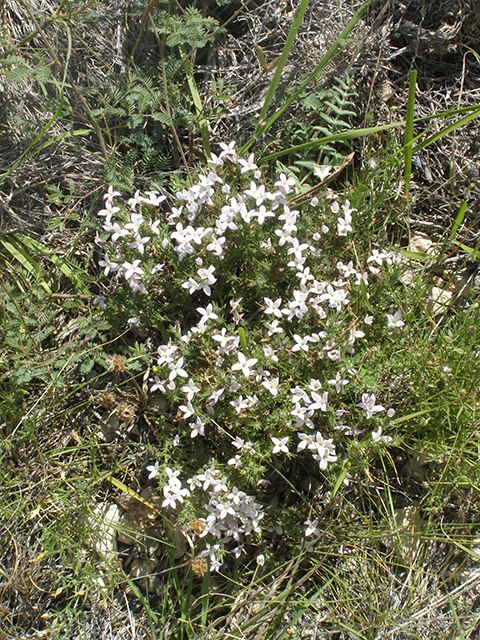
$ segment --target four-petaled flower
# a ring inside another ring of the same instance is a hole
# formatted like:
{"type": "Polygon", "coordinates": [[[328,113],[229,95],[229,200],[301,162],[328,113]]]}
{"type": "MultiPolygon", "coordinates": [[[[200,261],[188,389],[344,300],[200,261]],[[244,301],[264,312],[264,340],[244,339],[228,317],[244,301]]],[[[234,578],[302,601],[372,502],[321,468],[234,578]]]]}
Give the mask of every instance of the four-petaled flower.
{"type": "Polygon", "coordinates": [[[404,326],[406,324],[400,319],[402,318],[402,314],[401,310],[397,310],[394,314],[386,314],[387,316],[388,324],[388,328],[400,328],[404,326]]]}
{"type": "Polygon", "coordinates": [[[382,428],[383,427],[379,426],[377,431],[372,431],[372,438],[375,442],[379,442],[384,444],[388,444],[390,442],[394,439],[390,436],[382,435],[382,428]]]}
{"type": "Polygon", "coordinates": [[[264,313],[269,314],[273,314],[280,319],[282,316],[282,312],[280,311],[280,307],[282,302],[282,298],[278,298],[275,302],[268,298],[264,298],[266,306],[264,313]]]}
{"type": "Polygon", "coordinates": [[[385,410],[384,406],[379,405],[375,405],[376,399],[374,394],[368,395],[370,394],[366,393],[362,395],[362,402],[356,405],[361,408],[366,410],[367,414],[367,419],[372,417],[374,413],[381,412],[385,410]]]}
{"type": "Polygon", "coordinates": [[[186,371],[182,368],[183,364],[183,357],[181,357],[175,364],[171,362],[168,365],[170,369],[169,380],[172,381],[177,377],[177,375],[185,378],[189,376],[186,371]]]}
{"type": "Polygon", "coordinates": [[[159,463],[158,461],[153,465],[147,466],[146,469],[150,472],[148,478],[148,479],[152,479],[156,477],[159,473],[159,463]]]}
{"type": "Polygon", "coordinates": [[[271,439],[274,445],[274,447],[271,454],[275,454],[281,452],[288,453],[289,451],[287,444],[288,444],[289,438],[288,436],[280,439],[275,437],[271,436],[271,439]]]}
{"type": "Polygon", "coordinates": [[[231,366],[232,370],[242,370],[245,377],[249,377],[251,373],[251,367],[257,363],[258,359],[253,358],[247,359],[245,355],[241,352],[239,352],[238,357],[238,362],[231,366]]]}
{"type": "Polygon", "coordinates": [[[200,319],[199,325],[200,327],[204,327],[209,319],[217,319],[218,315],[213,312],[213,308],[212,304],[210,304],[205,308],[199,308],[195,309],[202,315],[201,321],[200,319]]]}

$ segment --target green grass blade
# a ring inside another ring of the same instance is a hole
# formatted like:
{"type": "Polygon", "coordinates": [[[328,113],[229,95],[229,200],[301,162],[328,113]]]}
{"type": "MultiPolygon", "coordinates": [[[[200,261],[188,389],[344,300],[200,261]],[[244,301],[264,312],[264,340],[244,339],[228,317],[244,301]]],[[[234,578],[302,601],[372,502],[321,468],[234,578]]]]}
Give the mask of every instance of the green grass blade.
{"type": "Polygon", "coordinates": [[[321,147],[334,142],[353,139],[396,128],[406,125],[404,120],[399,122],[391,123],[384,125],[353,130],[350,130],[316,139],[270,154],[259,159],[256,163],[264,163],[285,155],[295,153],[312,149],[316,147],[321,147]]]}
{"type": "Polygon", "coordinates": [[[254,135],[261,129],[267,112],[269,108],[280,79],[282,73],[289,55],[294,41],[310,0],[302,0],[296,14],[289,32],[281,55],[266,96],[264,102],[254,135]]]}
{"type": "Polygon", "coordinates": [[[404,155],[404,163],[405,197],[408,198],[410,188],[412,157],[412,147],[414,124],[414,115],[415,93],[417,74],[417,70],[412,70],[410,76],[409,91],[408,95],[406,119],[405,140],[404,146],[405,150],[404,155]]]}
{"type": "Polygon", "coordinates": [[[45,125],[37,136],[33,141],[27,148],[20,157],[10,168],[10,169],[1,176],[0,177],[0,184],[6,180],[22,163],[24,159],[28,159],[32,155],[29,153],[35,146],[39,142],[46,133],[53,125],[58,118],[62,110],[64,103],[64,99],[61,95],[59,105],[56,111],[52,117],[45,125]]]}
{"type": "Polygon", "coordinates": [[[79,269],[67,260],[57,255],[48,249],[40,242],[22,234],[17,234],[17,238],[27,247],[38,254],[47,256],[51,261],[75,286],[81,292],[86,295],[90,295],[90,292],[79,276],[77,269],[79,269]]]}
{"type": "MultiPolygon", "coordinates": [[[[401,127],[406,125],[406,121],[399,121],[397,122],[359,129],[350,130],[309,141],[265,156],[257,160],[257,163],[265,163],[282,156],[308,150],[335,142],[354,139],[392,129],[401,127]]],[[[441,119],[454,115],[467,112],[469,114],[449,127],[447,131],[440,135],[436,135],[435,140],[431,139],[422,146],[418,145],[413,148],[413,153],[433,142],[437,139],[474,119],[480,115],[480,108],[476,106],[470,106],[470,107],[458,109],[453,109],[436,114],[415,119],[414,123],[424,122],[432,120],[441,119]]],[[[413,139],[412,144],[425,135],[425,131],[413,139]]],[[[404,146],[393,155],[398,155],[404,152],[404,146]]]]}
{"type": "Polygon", "coordinates": [[[248,353],[248,345],[245,332],[243,328],[241,326],[239,329],[239,335],[242,349],[245,355],[249,354],[248,353]]]}
{"type": "Polygon", "coordinates": [[[454,223],[449,237],[450,241],[452,241],[456,234],[464,219],[467,207],[467,202],[463,201],[457,215],[454,223]]]}
{"type": "Polygon", "coordinates": [[[476,260],[480,260],[480,251],[476,248],[472,248],[458,241],[452,239],[452,243],[456,245],[471,256],[472,258],[476,260]]]}
{"type": "Polygon", "coordinates": [[[205,638],[205,633],[207,625],[208,619],[209,608],[210,592],[210,572],[207,570],[203,577],[202,590],[202,606],[201,617],[202,639],[205,638]]]}
{"type": "MultiPolygon", "coordinates": [[[[472,120],[480,116],[480,107],[476,107],[473,112],[442,129],[431,136],[424,141],[416,145],[413,149],[413,154],[427,147],[438,140],[459,128],[467,124],[472,120]]],[[[448,112],[446,112],[445,116],[448,116],[448,112]]]]}
{"type": "MultiPolygon", "coordinates": [[[[41,272],[41,266],[25,249],[22,245],[15,242],[15,238],[10,238],[0,237],[0,242],[3,246],[17,262],[21,264],[27,271],[37,278],[41,272]]],[[[44,281],[40,282],[40,284],[45,290],[51,296],[52,291],[46,282],[44,281]]]]}
{"type": "Polygon", "coordinates": [[[350,460],[347,458],[344,462],[341,469],[333,489],[331,499],[332,503],[335,498],[344,481],[348,474],[349,470],[351,466],[350,460]]]}
{"type": "Polygon", "coordinates": [[[71,56],[72,52],[72,38],[71,29],[65,24],[65,28],[67,36],[67,53],[64,66],[62,82],[62,94],[68,74],[68,69],[71,56]]]}
{"type": "Polygon", "coordinates": [[[268,71],[268,67],[266,59],[262,48],[258,44],[255,48],[256,53],[260,63],[264,71],[268,71]]]}
{"type": "Polygon", "coordinates": [[[157,625],[159,620],[157,615],[151,608],[149,604],[144,597],[138,587],[130,577],[126,574],[122,577],[125,579],[129,586],[132,592],[136,597],[142,605],[147,617],[150,629],[152,640],[157,640],[157,637],[155,629],[155,625],[157,625]]]}
{"type": "Polygon", "coordinates": [[[375,316],[375,312],[369,301],[367,293],[367,288],[364,280],[362,278],[360,281],[360,289],[361,295],[366,306],[369,311],[375,316]]]}
{"type": "Polygon", "coordinates": [[[320,62],[292,96],[273,114],[267,122],[258,127],[249,141],[241,148],[240,153],[247,151],[259,136],[266,132],[273,124],[273,123],[285,113],[292,103],[296,101],[310,83],[327,65],[333,58],[339,49],[343,44],[366,11],[372,0],[366,0],[349,22],[338,38],[320,62]]]}

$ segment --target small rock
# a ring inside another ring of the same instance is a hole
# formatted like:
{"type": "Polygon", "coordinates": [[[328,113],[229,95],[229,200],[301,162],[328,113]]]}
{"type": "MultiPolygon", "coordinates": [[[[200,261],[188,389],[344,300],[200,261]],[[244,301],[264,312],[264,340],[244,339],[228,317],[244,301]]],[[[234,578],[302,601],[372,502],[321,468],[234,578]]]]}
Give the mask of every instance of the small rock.
{"type": "Polygon", "coordinates": [[[112,503],[100,503],[94,508],[92,517],[84,517],[80,519],[81,524],[85,527],[90,534],[92,543],[92,549],[107,561],[115,557],[117,548],[116,541],[116,535],[121,513],[120,507],[112,503]]]}
{"type": "Polygon", "coordinates": [[[120,516],[119,523],[119,528],[117,531],[117,538],[118,542],[131,546],[133,545],[142,538],[142,533],[139,529],[138,525],[138,521],[132,514],[125,512],[120,516]]]}
{"type": "Polygon", "coordinates": [[[137,558],[132,562],[129,573],[132,579],[144,590],[148,590],[149,593],[156,593],[161,583],[157,575],[153,575],[158,563],[157,561],[149,558],[137,558]]]}
{"type": "Polygon", "coordinates": [[[427,307],[434,317],[445,312],[447,308],[451,303],[453,299],[453,292],[445,289],[434,286],[431,290],[429,296],[427,307]]]}
{"type": "Polygon", "coordinates": [[[409,251],[417,253],[429,254],[433,254],[435,249],[435,244],[430,237],[426,234],[421,232],[417,232],[411,236],[410,243],[408,249],[409,251]]]}
{"type": "Polygon", "coordinates": [[[418,510],[417,506],[409,506],[395,511],[395,539],[397,552],[401,560],[407,565],[411,565],[414,561],[419,551],[422,544],[420,535],[423,527],[423,523],[418,510]]]}

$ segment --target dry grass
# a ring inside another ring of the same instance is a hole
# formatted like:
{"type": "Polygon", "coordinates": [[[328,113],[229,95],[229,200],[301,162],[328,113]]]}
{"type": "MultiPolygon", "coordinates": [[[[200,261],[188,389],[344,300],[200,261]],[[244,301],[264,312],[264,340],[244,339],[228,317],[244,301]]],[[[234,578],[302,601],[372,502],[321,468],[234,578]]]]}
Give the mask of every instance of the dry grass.
{"type": "MultiPolygon", "coordinates": [[[[476,638],[480,584],[477,548],[478,489],[454,486],[434,508],[410,473],[416,451],[403,458],[401,452],[390,469],[370,468],[339,504],[329,505],[324,514],[325,545],[315,552],[316,564],[304,559],[296,568],[299,588],[291,589],[291,565],[275,576],[211,584],[211,609],[203,638],[284,638],[309,628],[310,638],[476,638]],[[425,510],[421,542],[408,559],[401,555],[402,537],[392,524],[392,511],[420,504],[425,510]]],[[[98,446],[98,422],[109,413],[92,402],[92,392],[73,378],[67,380],[68,399],[61,390],[33,388],[24,408],[10,407],[2,412],[0,449],[4,476],[1,486],[2,522],[0,529],[0,632],[7,638],[143,639],[153,637],[152,611],[159,615],[164,602],[176,599],[162,591],[147,602],[129,592],[123,569],[108,572],[98,558],[86,550],[91,542],[78,526],[78,518],[98,502],[112,497],[112,488],[105,480],[106,470],[122,468],[124,480],[139,490],[155,434],[150,431],[149,408],[141,407],[136,386],[129,383],[121,390],[127,400],[133,398],[140,428],[134,437],[98,446]],[[105,589],[98,591],[98,571],[105,571],[105,589]]],[[[12,170],[39,132],[52,118],[51,104],[58,104],[58,94],[45,95],[35,79],[8,82],[0,72],[0,234],[20,229],[42,238],[48,247],[73,250],[80,259],[90,254],[94,233],[81,227],[105,183],[107,166],[122,165],[125,150],[117,141],[131,132],[121,117],[115,126],[91,115],[102,103],[87,91],[95,85],[117,87],[130,64],[130,56],[138,37],[139,13],[122,1],[103,2],[67,21],[73,44],[69,57],[66,25],[47,19],[57,10],[57,4],[30,0],[28,4],[3,2],[1,52],[16,52],[18,44],[35,29],[33,15],[42,28],[21,51],[33,65],[43,56],[58,83],[68,56],[68,80],[63,91],[70,107],[55,119],[41,140],[49,145],[25,158],[12,170]],[[71,204],[49,198],[48,186],[76,195],[71,204]],[[46,232],[51,218],[65,218],[66,229],[46,232]],[[90,129],[89,135],[61,138],[73,129],[90,129]],[[79,217],[68,221],[72,208],[79,217]],[[76,91],[82,90],[86,107],[76,91]]],[[[375,1],[356,37],[325,71],[326,86],[348,67],[358,79],[358,126],[386,123],[405,111],[410,68],[419,70],[416,116],[478,103],[480,62],[468,48],[480,53],[480,12],[476,1],[406,3],[393,1],[380,22],[374,22],[384,4],[375,1]]],[[[262,70],[254,49],[260,44],[269,63],[279,55],[293,17],[290,3],[272,1],[250,5],[206,51],[197,52],[201,96],[221,113],[211,121],[212,144],[233,139],[245,141],[260,110],[272,74],[262,70]],[[229,99],[216,101],[212,93],[213,80],[232,90],[229,99]]],[[[450,227],[464,198],[470,210],[459,235],[470,247],[479,243],[477,210],[480,204],[480,124],[477,120],[416,155],[408,222],[400,234],[420,229],[438,240],[450,227]]],[[[278,101],[316,64],[360,3],[351,0],[341,3],[312,2],[291,55],[278,101]]],[[[142,35],[133,59],[138,67],[159,63],[160,55],[154,35],[142,35]]],[[[193,162],[201,156],[200,136],[181,126],[178,131],[186,158],[193,162]]],[[[290,126],[311,116],[300,106],[275,124],[270,145],[290,126]]],[[[388,140],[380,137],[374,142],[353,144],[358,158],[370,156],[388,140]]],[[[237,4],[215,9],[221,23],[237,9],[237,4]]],[[[123,548],[121,559],[127,575],[134,551],[123,548]]],[[[59,328],[77,313],[71,310],[55,319],[59,328]]],[[[157,637],[180,637],[176,619],[170,636],[164,627],[157,637]]],[[[439,466],[428,467],[440,484],[446,481],[439,466]]],[[[175,147],[174,136],[167,130],[163,143],[175,147]]],[[[83,339],[73,331],[70,340],[83,339]]]]}

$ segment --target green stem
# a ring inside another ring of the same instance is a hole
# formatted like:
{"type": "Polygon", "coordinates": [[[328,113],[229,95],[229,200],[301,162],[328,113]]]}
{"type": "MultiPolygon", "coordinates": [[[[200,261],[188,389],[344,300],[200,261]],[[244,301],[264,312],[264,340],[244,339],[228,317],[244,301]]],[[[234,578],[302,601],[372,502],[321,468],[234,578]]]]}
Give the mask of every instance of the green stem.
{"type": "Polygon", "coordinates": [[[200,131],[207,160],[211,159],[210,145],[209,140],[208,125],[204,110],[196,84],[191,64],[183,45],[179,45],[179,50],[181,59],[185,66],[186,75],[187,81],[197,114],[198,124],[200,131]]]}
{"type": "Polygon", "coordinates": [[[415,92],[417,74],[417,70],[412,70],[410,76],[409,91],[408,95],[406,119],[406,124],[404,146],[404,163],[405,197],[407,201],[408,199],[411,177],[412,150],[414,123],[414,114],[415,92]]]}

